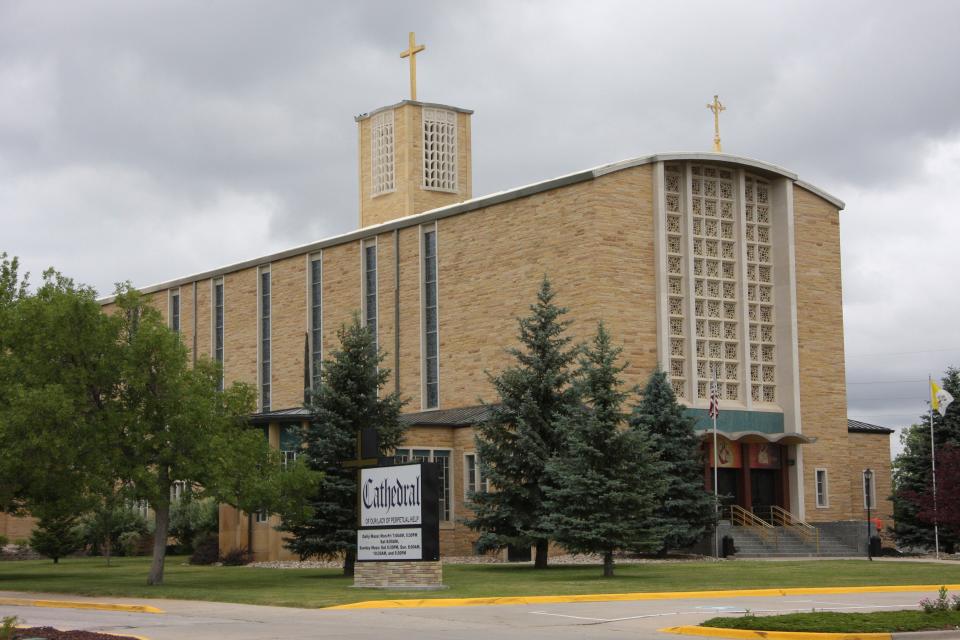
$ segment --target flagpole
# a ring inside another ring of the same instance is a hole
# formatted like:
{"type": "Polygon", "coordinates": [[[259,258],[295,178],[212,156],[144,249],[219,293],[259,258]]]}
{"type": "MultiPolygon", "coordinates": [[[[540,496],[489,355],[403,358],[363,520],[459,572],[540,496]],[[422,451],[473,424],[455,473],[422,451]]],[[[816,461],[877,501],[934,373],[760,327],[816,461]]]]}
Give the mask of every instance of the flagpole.
{"type": "MultiPolygon", "coordinates": [[[[715,528],[715,557],[719,559],[720,555],[719,540],[719,522],[720,518],[718,484],[718,462],[717,439],[717,411],[713,409],[710,412],[712,417],[713,437],[713,483],[715,502],[715,518],[717,525],[715,528]]],[[[716,370],[714,367],[713,376],[713,392],[711,395],[715,398],[718,392],[717,385],[716,370]]],[[[718,402],[718,400],[712,400],[712,402],[718,402]]]]}
{"type": "Polygon", "coordinates": [[[938,520],[937,487],[936,482],[935,446],[934,433],[934,398],[932,376],[928,376],[931,394],[930,409],[930,430],[931,452],[932,483],[933,497],[934,519],[935,550],[936,560],[940,560],[939,549],[938,520]]]}

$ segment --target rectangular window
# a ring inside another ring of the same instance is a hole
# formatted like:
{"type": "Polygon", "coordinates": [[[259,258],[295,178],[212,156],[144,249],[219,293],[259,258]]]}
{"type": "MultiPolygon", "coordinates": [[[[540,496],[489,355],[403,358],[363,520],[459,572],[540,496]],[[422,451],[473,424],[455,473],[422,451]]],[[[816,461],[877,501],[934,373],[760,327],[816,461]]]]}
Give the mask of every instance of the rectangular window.
{"type": "Polygon", "coordinates": [[[816,506],[819,508],[825,508],[829,506],[828,490],[827,469],[816,469],[815,473],[816,491],[816,506]]]}
{"type": "Polygon", "coordinates": [[[259,285],[260,293],[260,325],[259,329],[260,337],[260,371],[261,411],[265,412],[270,410],[271,404],[271,280],[269,268],[261,268],[259,285]]]}
{"type": "Polygon", "coordinates": [[[431,409],[439,407],[439,371],[438,310],[437,259],[436,230],[434,229],[423,233],[423,285],[424,295],[423,299],[424,331],[424,381],[425,408],[431,409]]]}
{"type": "Polygon", "coordinates": [[[178,480],[179,481],[174,481],[170,489],[170,498],[173,503],[184,498],[188,491],[188,485],[186,481],[178,480]]]}
{"type": "Polygon", "coordinates": [[[298,457],[299,452],[296,450],[281,450],[281,460],[282,468],[285,470],[291,465],[295,462],[298,457]]]}
{"type": "Polygon", "coordinates": [[[394,113],[392,109],[375,114],[371,119],[371,166],[372,195],[375,196],[390,192],[395,191],[394,170],[394,113]]]}
{"type": "Polygon", "coordinates": [[[364,278],[363,282],[364,304],[364,316],[365,324],[369,329],[374,339],[374,343],[377,344],[377,245],[375,239],[365,243],[363,252],[364,262],[364,278]]]}
{"type": "Polygon", "coordinates": [[[319,386],[322,358],[322,260],[320,256],[311,260],[310,265],[310,291],[311,301],[310,324],[312,389],[317,390],[319,386]]]}
{"type": "Polygon", "coordinates": [[[487,492],[489,488],[488,482],[482,471],[477,454],[473,453],[465,454],[465,482],[464,495],[465,499],[469,499],[471,495],[477,492],[487,492]]]}
{"type": "Polygon", "coordinates": [[[267,523],[269,519],[269,514],[264,510],[258,510],[255,515],[256,523],[260,524],[267,523]]]}
{"type": "Polygon", "coordinates": [[[180,291],[179,289],[170,291],[170,302],[169,306],[170,316],[170,326],[173,331],[180,333],[181,326],[180,321],[180,291]]]}
{"type": "Polygon", "coordinates": [[[875,474],[869,477],[864,473],[862,476],[863,480],[862,483],[863,487],[864,505],[865,509],[869,508],[872,509],[876,508],[875,483],[875,474]]]}
{"type": "Polygon", "coordinates": [[[441,484],[439,502],[439,508],[440,520],[446,522],[452,521],[451,482],[451,452],[448,450],[408,448],[396,449],[395,457],[396,463],[417,462],[433,462],[439,464],[441,468],[441,484]]]}
{"type": "Polygon", "coordinates": [[[222,279],[218,279],[213,282],[214,304],[213,327],[214,360],[221,365],[221,375],[218,384],[218,389],[222,391],[224,386],[224,380],[222,367],[224,363],[224,284],[222,279]]]}
{"type": "Polygon", "coordinates": [[[457,182],[457,113],[445,109],[423,108],[423,185],[424,189],[456,192],[458,187],[457,182]]]}

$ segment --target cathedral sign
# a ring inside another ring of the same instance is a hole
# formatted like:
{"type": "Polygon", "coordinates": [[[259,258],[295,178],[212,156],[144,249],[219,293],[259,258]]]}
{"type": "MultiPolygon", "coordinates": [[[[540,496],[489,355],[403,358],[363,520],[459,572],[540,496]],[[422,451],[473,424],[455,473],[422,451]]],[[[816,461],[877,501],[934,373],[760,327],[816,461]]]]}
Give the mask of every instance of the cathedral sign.
{"type": "Polygon", "coordinates": [[[360,525],[357,536],[357,561],[435,561],[439,559],[439,466],[433,463],[416,463],[362,469],[360,476],[360,525]]]}

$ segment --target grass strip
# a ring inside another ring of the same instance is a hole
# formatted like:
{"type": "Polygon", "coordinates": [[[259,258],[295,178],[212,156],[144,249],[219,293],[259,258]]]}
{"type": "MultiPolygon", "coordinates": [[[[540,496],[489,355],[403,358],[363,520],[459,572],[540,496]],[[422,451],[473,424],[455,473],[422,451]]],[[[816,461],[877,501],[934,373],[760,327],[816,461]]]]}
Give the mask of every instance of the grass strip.
{"type": "Polygon", "coordinates": [[[960,628],[960,611],[941,611],[929,613],[918,610],[904,610],[902,611],[882,611],[861,613],[839,612],[821,612],[797,613],[769,616],[746,615],[741,617],[717,617],[703,622],[701,626],[720,628],[771,631],[854,633],[903,632],[938,630],[952,630],[960,628]]]}
{"type": "Polygon", "coordinates": [[[64,558],[56,565],[48,560],[0,562],[0,590],[56,593],[137,598],[167,598],[315,608],[368,600],[521,596],[715,590],[730,589],[935,584],[960,584],[960,564],[869,562],[857,560],[797,561],[704,561],[618,565],[616,578],[603,579],[599,566],[553,566],[541,571],[529,565],[492,564],[482,565],[444,565],[444,582],[450,589],[436,592],[351,589],[352,579],[343,577],[337,569],[276,569],[237,567],[189,566],[183,556],[168,559],[164,586],[149,587],[145,584],[150,558],[116,558],[108,568],[102,558],[64,558]]]}

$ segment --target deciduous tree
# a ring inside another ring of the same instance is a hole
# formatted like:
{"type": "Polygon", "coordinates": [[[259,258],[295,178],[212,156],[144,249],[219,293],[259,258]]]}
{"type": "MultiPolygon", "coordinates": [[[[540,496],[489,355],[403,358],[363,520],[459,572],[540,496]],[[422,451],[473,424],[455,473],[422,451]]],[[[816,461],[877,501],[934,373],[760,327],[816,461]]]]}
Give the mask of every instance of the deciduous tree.
{"type": "MultiPolygon", "coordinates": [[[[920,416],[919,422],[903,430],[900,436],[903,450],[895,459],[893,465],[894,492],[893,497],[894,512],[893,517],[895,523],[893,531],[899,547],[934,548],[933,524],[919,516],[920,508],[914,496],[932,493],[930,422],[930,413],[920,416]]],[[[960,446],[960,369],[950,366],[942,380],[942,387],[958,399],[949,405],[943,417],[937,412],[933,412],[933,427],[935,446],[938,451],[949,445],[960,446]]],[[[942,548],[952,551],[960,545],[960,532],[941,531],[940,542],[942,548]]]]}

